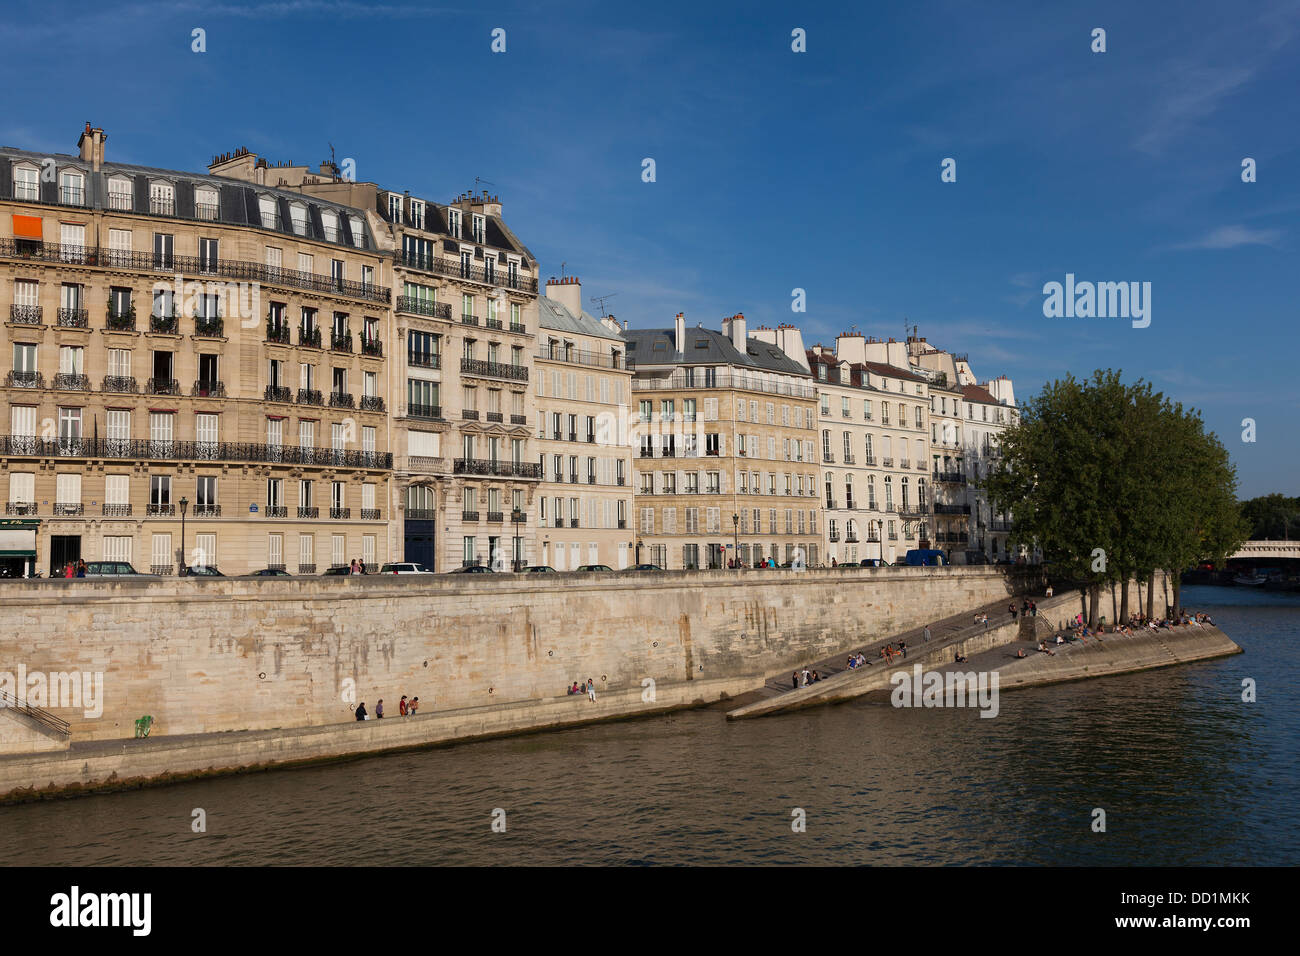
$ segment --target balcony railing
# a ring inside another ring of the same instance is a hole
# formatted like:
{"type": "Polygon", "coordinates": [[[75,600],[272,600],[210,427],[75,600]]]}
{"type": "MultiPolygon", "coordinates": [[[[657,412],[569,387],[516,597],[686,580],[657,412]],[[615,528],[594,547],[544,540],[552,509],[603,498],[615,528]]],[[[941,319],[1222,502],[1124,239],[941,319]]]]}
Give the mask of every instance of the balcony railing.
{"type": "Polygon", "coordinates": [[[527,517],[525,513],[519,510],[511,511],[510,519],[512,523],[526,523],[527,517]]]}
{"type": "Polygon", "coordinates": [[[150,517],[167,517],[174,516],[175,512],[175,505],[170,503],[151,503],[147,505],[146,515],[150,517]]]}
{"type": "Polygon", "coordinates": [[[934,513],[941,515],[970,515],[970,505],[966,504],[956,504],[936,503],[934,506],[934,513]]]}
{"type": "Polygon", "coordinates": [[[6,387],[32,388],[41,389],[45,388],[43,376],[39,371],[23,371],[11,370],[6,375],[6,387]]]}
{"type": "Polygon", "coordinates": [[[332,392],[329,398],[329,407],[334,408],[355,408],[355,403],[354,396],[349,393],[332,392]]]}
{"type": "Polygon", "coordinates": [[[462,313],[461,318],[461,324],[475,326],[479,325],[479,317],[475,315],[466,313],[462,313]]]}
{"type": "Polygon", "coordinates": [[[485,327],[492,330],[503,330],[503,323],[499,318],[489,317],[485,319],[485,327]]]}
{"type": "Polygon", "coordinates": [[[34,502],[7,502],[5,514],[10,515],[34,515],[38,514],[38,505],[34,502]]]}
{"type": "Polygon", "coordinates": [[[478,522],[480,517],[478,511],[462,511],[462,522],[478,522]]]}
{"type": "Polygon", "coordinates": [[[208,221],[216,221],[219,217],[219,208],[217,204],[196,203],[195,204],[195,218],[199,220],[208,221]]]}
{"type": "Polygon", "coordinates": [[[269,518],[286,518],[288,514],[287,506],[273,506],[267,505],[263,511],[264,517],[269,518]]]}
{"type": "Polygon", "coordinates": [[[112,504],[106,503],[102,505],[102,514],[106,517],[130,517],[132,514],[132,504],[112,504]]]}
{"type": "Polygon", "coordinates": [[[331,507],[329,511],[329,515],[331,519],[340,520],[345,520],[350,519],[351,513],[351,509],[346,507],[331,507]]]}
{"type": "Polygon", "coordinates": [[[73,373],[56,373],[53,380],[53,388],[57,390],[82,391],[91,391],[90,381],[88,375],[73,373]]]}
{"type": "Polygon", "coordinates": [[[10,312],[10,322],[14,324],[35,325],[43,325],[42,315],[43,311],[41,306],[23,305],[12,304],[10,312]]]}
{"type": "Polygon", "coordinates": [[[56,312],[56,323],[59,327],[89,329],[89,312],[85,309],[61,308],[56,312]]]}
{"type": "Polygon", "coordinates": [[[452,316],[450,303],[438,303],[404,295],[397,297],[396,311],[426,316],[450,321],[452,316]]]}
{"type": "Polygon", "coordinates": [[[107,310],[105,328],[110,331],[135,331],[136,319],[134,309],[124,312],[115,311],[111,307],[107,310]]]}
{"type": "Polygon", "coordinates": [[[408,404],[406,411],[407,417],[417,418],[429,420],[442,420],[442,409],[440,405],[408,404]]]}
{"type": "Polygon", "coordinates": [[[304,347],[308,347],[321,348],[322,344],[321,328],[314,327],[309,329],[299,328],[298,334],[298,345],[304,347]]]}
{"type": "Polygon", "coordinates": [[[292,403],[292,394],[290,389],[286,386],[279,386],[269,385],[265,388],[264,395],[264,400],[269,401],[285,403],[292,403]]]}
{"type": "Polygon", "coordinates": [[[103,392],[110,393],[124,393],[133,394],[138,392],[137,380],[132,376],[109,375],[103,378],[101,386],[103,392]]]}
{"type": "Polygon", "coordinates": [[[385,404],[383,398],[379,396],[362,396],[360,400],[360,410],[365,411],[383,412],[385,409],[385,404]]]}
{"type": "Polygon", "coordinates": [[[458,458],[453,460],[453,474],[464,474],[530,478],[542,478],[541,464],[531,463],[458,458]]]}
{"type": "Polygon", "coordinates": [[[383,352],[382,341],[378,339],[362,337],[360,340],[360,351],[362,355],[376,357],[383,357],[383,352]]]}
{"type": "Polygon", "coordinates": [[[297,509],[297,517],[300,519],[317,519],[319,516],[319,508],[315,506],[299,506],[297,509]]]}
{"type": "Polygon", "coordinates": [[[526,425],[527,420],[525,415],[511,413],[510,420],[512,425],[526,425]]]}
{"type": "Polygon", "coordinates": [[[440,356],[437,354],[408,352],[407,364],[411,367],[429,369],[440,369],[440,356]]]}
{"type": "Polygon", "coordinates": [[[221,517],[221,506],[218,504],[196,504],[191,513],[194,518],[217,517],[221,517]]]}
{"type": "MultiPolygon", "coordinates": [[[[677,372],[665,377],[658,373],[653,376],[635,377],[632,381],[633,392],[644,391],[717,389],[733,389],[811,399],[816,392],[812,386],[798,385],[760,380],[757,374],[719,374],[711,377],[700,374],[689,375],[685,372],[677,372]]],[[[637,359],[629,358],[629,365],[634,366],[637,359]]],[[[655,359],[648,358],[646,364],[655,364],[655,359]]]]}
{"type": "Polygon", "coordinates": [[[151,378],[147,380],[146,393],[154,395],[180,395],[179,383],[176,379],[160,378],[151,378]]]}
{"type": "Polygon", "coordinates": [[[490,411],[485,413],[486,421],[490,422],[499,423],[503,423],[503,413],[490,411]]]}
{"type": "Polygon", "coordinates": [[[478,409],[462,409],[462,418],[466,420],[479,420],[480,415],[478,409]]]}
{"type": "Polygon", "coordinates": [[[360,516],[361,520],[380,520],[381,514],[380,509],[374,508],[360,508],[360,516]]]}
{"type": "Polygon", "coordinates": [[[252,443],[184,441],[155,441],[147,439],[79,438],[44,438],[0,435],[0,456],[55,458],[80,458],[152,461],[223,461],[317,465],[378,469],[392,469],[392,453],[252,443]]]}
{"type": "Polygon", "coordinates": [[[489,274],[483,267],[462,264],[461,260],[431,255],[425,256],[403,253],[398,260],[398,264],[430,273],[528,293],[536,293],[538,289],[537,279],[516,274],[512,275],[508,271],[496,270],[489,274]]]}
{"type": "Polygon", "coordinates": [[[175,213],[175,205],[173,199],[157,197],[151,197],[149,205],[151,214],[158,215],[173,216],[175,213]]]}
{"type": "Polygon", "coordinates": [[[298,388],[296,398],[298,404],[317,406],[323,406],[324,402],[323,393],[318,389],[298,388]]]}
{"type": "Polygon", "coordinates": [[[175,568],[170,564],[151,564],[149,574],[157,576],[170,576],[174,574],[175,568]]]}
{"type": "Polygon", "coordinates": [[[965,483],[965,477],[962,472],[940,471],[934,471],[932,475],[933,480],[942,482],[955,483],[965,483]]]}
{"type": "Polygon", "coordinates": [[[176,316],[159,316],[151,315],[149,329],[151,333],[160,334],[179,334],[179,318],[176,316]]]}
{"type": "Polygon", "coordinates": [[[53,505],[52,512],[53,516],[78,516],[84,514],[84,505],[81,503],[57,502],[53,505]]]}
{"type": "Polygon", "coordinates": [[[108,193],[108,208],[113,210],[122,211],[131,211],[133,208],[133,197],[131,192],[125,191],[114,191],[110,190],[108,193]]]}
{"type": "Polygon", "coordinates": [[[504,523],[504,513],[500,511],[489,511],[486,515],[486,519],[488,523],[504,523]]]}
{"type": "Polygon", "coordinates": [[[220,338],[224,336],[224,320],[219,317],[208,318],[200,317],[194,317],[195,327],[194,336],[204,338],[220,338]]]}
{"type": "Polygon", "coordinates": [[[330,347],[331,351],[351,353],[353,349],[352,336],[348,333],[340,334],[336,332],[331,334],[330,347]]]}
{"type": "Polygon", "coordinates": [[[528,381],[528,367],[475,359],[461,358],[461,372],[473,375],[501,378],[517,381],[528,381]]]}

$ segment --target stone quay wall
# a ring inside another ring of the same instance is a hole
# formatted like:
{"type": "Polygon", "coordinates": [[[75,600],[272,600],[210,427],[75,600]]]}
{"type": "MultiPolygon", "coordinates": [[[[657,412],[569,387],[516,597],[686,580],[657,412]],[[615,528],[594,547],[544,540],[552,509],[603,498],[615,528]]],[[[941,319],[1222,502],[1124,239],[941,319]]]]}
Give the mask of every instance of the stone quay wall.
{"type": "MultiPolygon", "coordinates": [[[[9,582],[0,587],[0,671],[102,673],[102,715],[95,717],[55,700],[40,705],[70,723],[72,743],[132,737],[136,717],[153,716],[152,736],[314,727],[348,721],[358,700],[372,713],[380,697],[389,716],[397,716],[399,696],[420,697],[422,713],[560,698],[574,681],[594,678],[599,693],[645,692],[647,677],[657,684],[690,681],[736,690],[760,685],[767,676],[960,611],[993,602],[1040,583],[1036,573],[985,567],[903,568],[530,575],[356,576],[326,578],[129,580],[87,579],[9,582]]],[[[33,750],[13,733],[0,734],[0,748],[10,753],[33,750]]]]}

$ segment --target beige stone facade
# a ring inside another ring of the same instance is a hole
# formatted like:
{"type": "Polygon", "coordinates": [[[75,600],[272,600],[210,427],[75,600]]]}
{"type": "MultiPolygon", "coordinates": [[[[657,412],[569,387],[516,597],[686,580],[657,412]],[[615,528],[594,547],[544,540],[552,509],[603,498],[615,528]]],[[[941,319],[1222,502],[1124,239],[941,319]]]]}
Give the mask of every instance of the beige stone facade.
{"type": "Polygon", "coordinates": [[[6,435],[0,454],[0,484],[6,503],[4,563],[10,573],[52,572],[71,560],[119,559],[158,573],[174,573],[184,565],[212,565],[235,574],[273,566],[309,574],[359,557],[374,565],[389,560],[390,439],[385,397],[389,390],[390,264],[377,250],[373,234],[357,211],[268,188],[250,189],[216,177],[105,163],[103,131],[85,129],[77,156],[0,151],[0,309],[4,312],[6,435]]]}
{"type": "Polygon", "coordinates": [[[628,330],[629,358],[633,363],[633,430],[636,460],[637,541],[640,560],[669,569],[724,567],[736,559],[746,568],[761,563],[818,565],[822,560],[821,519],[816,478],[816,399],[798,330],[790,326],[747,333],[743,314],[724,320],[722,332],[688,327],[680,313],[672,330],[628,330]]]}
{"type": "Polygon", "coordinates": [[[626,363],[626,342],[613,319],[598,320],[582,309],[581,283],[575,276],[547,282],[545,298],[539,302],[539,348],[535,361],[535,397],[538,407],[537,432],[542,478],[538,493],[533,554],[537,563],[563,571],[586,565],[605,565],[616,570],[629,566],[635,556],[633,514],[632,450],[627,441],[627,409],[633,376],[626,363]]]}

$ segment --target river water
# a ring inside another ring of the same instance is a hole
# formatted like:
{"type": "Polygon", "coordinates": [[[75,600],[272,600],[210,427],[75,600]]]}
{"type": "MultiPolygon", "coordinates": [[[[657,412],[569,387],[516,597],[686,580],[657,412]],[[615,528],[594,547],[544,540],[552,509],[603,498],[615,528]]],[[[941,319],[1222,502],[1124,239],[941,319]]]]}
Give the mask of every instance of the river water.
{"type": "Polygon", "coordinates": [[[0,808],[7,863],[32,865],[165,864],[399,865],[474,864],[920,864],[1293,865],[1300,861],[1300,710],[1300,596],[1207,587],[1185,589],[1185,607],[1206,610],[1247,652],[1233,658],[1087,682],[1005,692],[997,718],[984,720],[975,709],[895,709],[887,704],[855,702],[750,721],[730,722],[716,709],[295,769],[249,774],[130,792],[0,808]],[[1242,680],[1257,682],[1257,702],[1242,702],[1242,680]],[[1092,830],[1095,808],[1106,811],[1106,832],[1092,830]],[[196,808],[206,813],[206,833],[191,830],[196,808]],[[504,811],[505,833],[492,830],[495,810],[504,811]],[[802,811],[807,831],[793,832],[795,809],[802,811]]]}

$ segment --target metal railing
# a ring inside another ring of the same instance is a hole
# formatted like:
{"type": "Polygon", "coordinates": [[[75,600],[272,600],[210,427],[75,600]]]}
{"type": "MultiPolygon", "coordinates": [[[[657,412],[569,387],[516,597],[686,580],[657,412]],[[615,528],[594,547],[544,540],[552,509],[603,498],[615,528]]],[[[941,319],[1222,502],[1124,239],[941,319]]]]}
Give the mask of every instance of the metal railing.
{"type": "Polygon", "coordinates": [[[104,459],[151,461],[220,461],[320,465],[375,469],[392,469],[392,453],[254,443],[95,438],[45,438],[0,435],[0,455],[18,457],[104,459]]]}
{"type": "Polygon", "coordinates": [[[465,474],[531,478],[542,478],[541,464],[533,463],[458,458],[453,460],[453,474],[465,474]]]}
{"type": "Polygon", "coordinates": [[[396,311],[426,316],[450,321],[452,316],[450,303],[439,303],[403,295],[397,297],[396,311]]]}
{"type": "Polygon", "coordinates": [[[216,381],[200,380],[193,383],[190,396],[197,397],[223,398],[227,395],[223,382],[218,380],[216,381]]]}
{"type": "Polygon", "coordinates": [[[442,407],[438,405],[409,404],[406,409],[406,417],[419,418],[429,420],[442,420],[442,407]]]}
{"type": "MultiPolygon", "coordinates": [[[[632,391],[690,390],[732,389],[812,399],[816,390],[811,386],[763,381],[751,376],[736,374],[719,374],[709,378],[698,373],[690,377],[683,372],[677,372],[667,377],[634,377],[632,381],[632,391]]],[[[637,360],[629,357],[629,364],[634,367],[637,360]]],[[[655,360],[649,359],[646,364],[652,364],[655,360]]]]}
{"type": "Polygon", "coordinates": [[[132,376],[109,375],[104,377],[101,384],[102,391],[109,393],[137,393],[138,387],[136,379],[132,376]]]}
{"type": "Polygon", "coordinates": [[[0,707],[10,708],[31,718],[50,730],[61,736],[70,737],[70,726],[68,722],[41,708],[28,704],[25,699],[20,699],[5,691],[0,691],[0,707]]]}
{"type": "Polygon", "coordinates": [[[425,256],[403,253],[397,258],[397,264],[403,266],[435,274],[528,293],[536,293],[538,289],[538,279],[517,274],[511,275],[508,271],[494,270],[489,274],[483,267],[463,264],[460,260],[432,255],[425,256]]]}
{"type": "Polygon", "coordinates": [[[56,312],[56,323],[58,327],[87,329],[89,325],[89,312],[85,309],[61,308],[56,312]]]}
{"type": "Polygon", "coordinates": [[[10,313],[10,322],[14,324],[37,325],[43,325],[42,315],[43,311],[41,306],[11,304],[10,313]]]}

